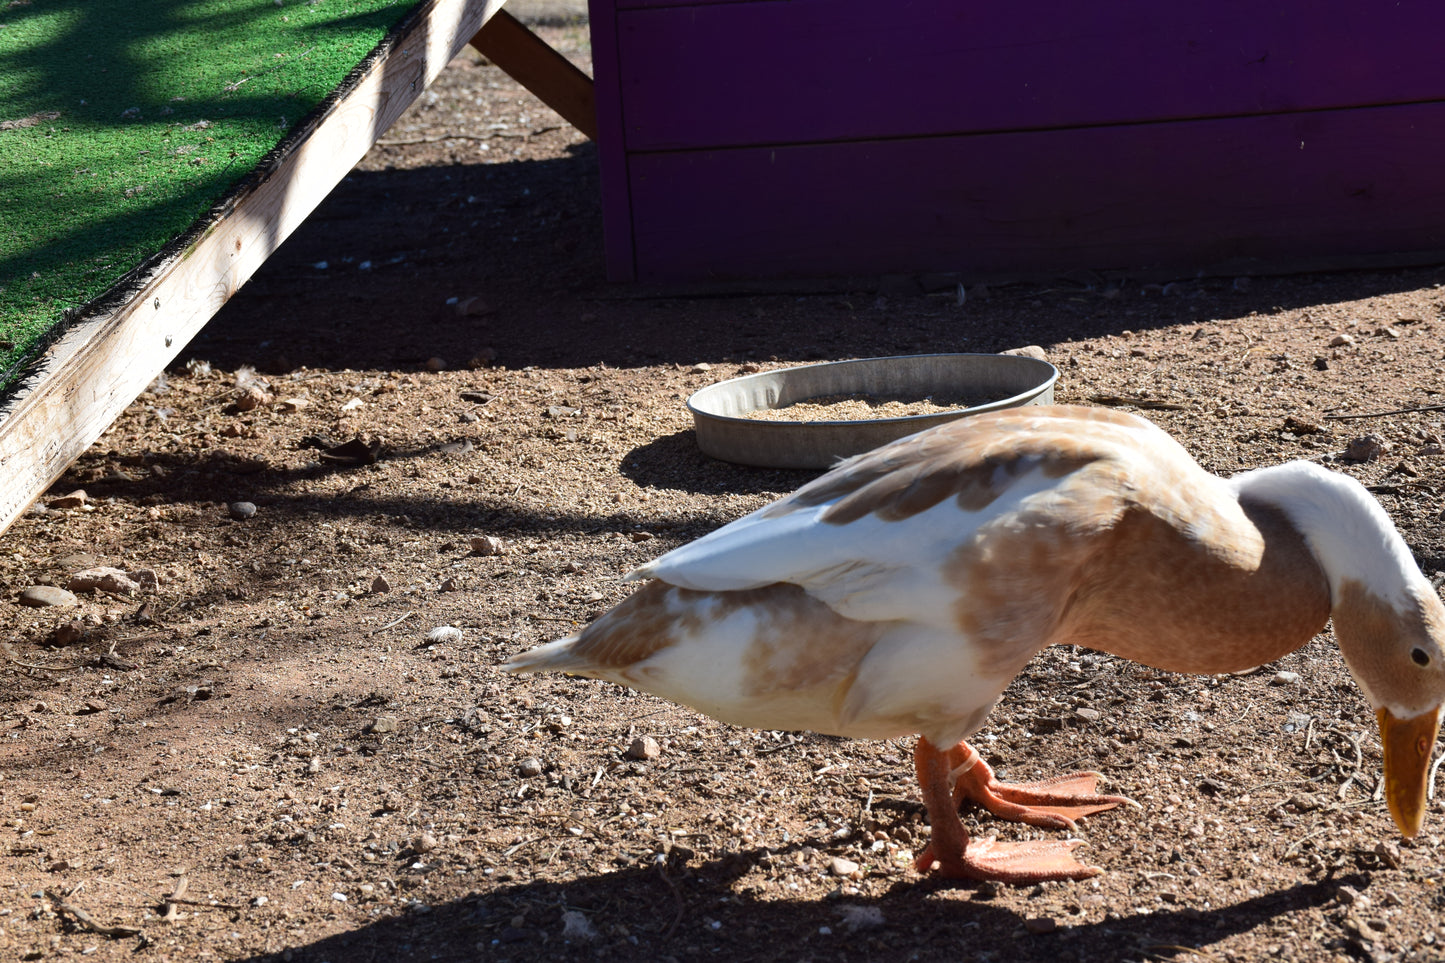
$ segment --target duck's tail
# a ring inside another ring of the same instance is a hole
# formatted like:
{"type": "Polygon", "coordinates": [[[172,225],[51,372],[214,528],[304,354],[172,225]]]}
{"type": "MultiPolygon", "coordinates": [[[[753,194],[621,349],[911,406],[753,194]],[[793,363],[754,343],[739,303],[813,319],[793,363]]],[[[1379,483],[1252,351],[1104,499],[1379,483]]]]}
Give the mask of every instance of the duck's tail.
{"type": "Polygon", "coordinates": [[[515,674],[529,674],[539,672],[568,672],[576,674],[587,674],[585,670],[592,665],[591,660],[577,654],[574,648],[579,636],[572,635],[511,656],[501,667],[504,671],[515,674]]]}

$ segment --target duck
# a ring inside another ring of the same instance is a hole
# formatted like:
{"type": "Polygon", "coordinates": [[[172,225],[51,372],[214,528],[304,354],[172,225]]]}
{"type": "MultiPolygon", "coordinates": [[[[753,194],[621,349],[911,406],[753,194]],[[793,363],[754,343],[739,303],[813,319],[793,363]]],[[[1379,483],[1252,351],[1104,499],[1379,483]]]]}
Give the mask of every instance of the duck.
{"type": "Polygon", "coordinates": [[[1109,407],[1042,405],[970,415],[847,459],[787,496],[644,564],[625,578],[646,584],[577,633],[514,655],[502,668],[514,673],[560,672],[610,681],[662,697],[734,725],[877,741],[917,735],[913,764],[931,830],[914,868],[943,878],[1016,884],[1085,879],[1102,871],[1075,856],[1076,837],[1007,842],[969,836],[958,813],[969,802],[1003,819],[1049,829],[1074,830],[1079,820],[1133,801],[1098,792],[1099,772],[1077,772],[1029,783],[1003,782],[969,743],[1016,674],[1043,648],[1062,644],[1091,648],[1172,673],[1223,674],[1253,669],[1293,652],[1331,622],[1343,658],[1379,722],[1387,808],[1404,837],[1419,833],[1426,809],[1429,765],[1445,704],[1445,607],[1380,503],[1358,481],[1313,462],[1294,461],[1221,477],[1207,471],[1167,432],[1141,417],[1109,407]]]}

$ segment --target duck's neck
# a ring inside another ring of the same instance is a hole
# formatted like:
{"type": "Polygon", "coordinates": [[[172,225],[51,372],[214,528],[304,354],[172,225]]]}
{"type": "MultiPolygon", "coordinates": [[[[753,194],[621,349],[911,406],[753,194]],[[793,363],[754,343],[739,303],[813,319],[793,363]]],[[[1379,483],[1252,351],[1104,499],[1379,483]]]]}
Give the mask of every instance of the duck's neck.
{"type": "Polygon", "coordinates": [[[1429,588],[1405,543],[1380,504],[1356,480],[1308,462],[1294,462],[1239,474],[1227,482],[1243,504],[1263,504],[1279,509],[1305,541],[1330,584],[1332,607],[1340,603],[1342,586],[1363,586],[1383,603],[1405,608],[1419,594],[1422,584],[1429,588]]]}

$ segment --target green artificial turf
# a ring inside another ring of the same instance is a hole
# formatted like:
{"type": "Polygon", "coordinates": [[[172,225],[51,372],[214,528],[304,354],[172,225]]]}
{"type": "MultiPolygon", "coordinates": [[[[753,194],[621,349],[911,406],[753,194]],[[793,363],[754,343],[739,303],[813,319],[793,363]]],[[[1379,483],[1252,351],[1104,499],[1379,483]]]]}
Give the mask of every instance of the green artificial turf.
{"type": "Polygon", "coordinates": [[[70,311],[100,296],[132,269],[186,231],[346,77],[418,0],[0,0],[0,390],[8,386],[70,311]]]}

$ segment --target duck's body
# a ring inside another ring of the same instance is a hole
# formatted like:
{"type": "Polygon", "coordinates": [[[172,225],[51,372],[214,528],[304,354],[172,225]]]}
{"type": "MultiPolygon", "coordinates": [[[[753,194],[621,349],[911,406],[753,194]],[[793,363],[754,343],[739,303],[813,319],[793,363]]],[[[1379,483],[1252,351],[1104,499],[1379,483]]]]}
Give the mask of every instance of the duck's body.
{"type": "MultiPolygon", "coordinates": [[[[1242,670],[1273,660],[1308,641],[1333,613],[1344,653],[1372,702],[1399,720],[1437,719],[1445,693],[1445,610],[1384,513],[1358,483],[1314,465],[1297,462],[1224,480],[1205,472],[1169,435],[1142,419],[1104,409],[1043,406],[976,416],[915,435],[849,461],[784,499],[661,557],[629,576],[655,580],[576,635],[518,656],[507,667],[515,671],[556,670],[608,679],[683,703],[730,723],[870,739],[921,733],[919,772],[932,811],[941,806],[937,772],[976,767],[962,740],[979,728],[1007,684],[1038,651],[1055,642],[1086,645],[1166,670],[1205,673],[1242,670]]],[[[1092,796],[1092,780],[1075,779],[1059,791],[1026,798],[1042,826],[1118,803],[1118,797],[1092,796]]],[[[945,872],[1000,878],[1050,878],[1085,875],[1078,863],[1041,866],[1036,851],[1002,872],[937,853],[945,872]]],[[[990,805],[1012,797],[981,768],[987,786],[962,793],[990,805]]]]}

